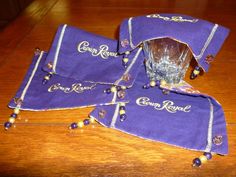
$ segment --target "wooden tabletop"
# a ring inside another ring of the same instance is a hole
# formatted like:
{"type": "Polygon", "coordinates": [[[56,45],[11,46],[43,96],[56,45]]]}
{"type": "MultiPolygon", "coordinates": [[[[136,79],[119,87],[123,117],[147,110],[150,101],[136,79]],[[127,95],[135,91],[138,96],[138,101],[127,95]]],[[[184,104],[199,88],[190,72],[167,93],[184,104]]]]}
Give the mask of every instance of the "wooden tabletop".
{"type": "Polygon", "coordinates": [[[0,32],[0,121],[2,128],[0,132],[0,176],[177,176],[236,176],[236,73],[236,0],[231,0],[224,1],[220,0],[184,0],[180,1],[154,0],[143,1],[131,0],[102,0],[36,0],[14,21],[0,32]],[[6,132],[2,125],[8,118],[12,111],[6,106],[19,87],[30,64],[35,47],[48,51],[57,28],[61,24],[66,23],[94,33],[117,39],[118,35],[118,27],[123,18],[154,13],[178,13],[185,14],[208,20],[222,25],[231,29],[230,35],[212,65],[209,72],[193,81],[189,77],[185,79],[197,89],[214,97],[222,104],[225,112],[229,142],[229,154],[225,156],[215,155],[211,161],[199,168],[191,167],[192,159],[201,155],[201,153],[175,147],[156,142],[147,141],[112,129],[106,128],[96,123],[81,130],[70,131],[66,128],[71,122],[83,120],[93,108],[57,111],[38,112],[22,111],[15,127],[6,132]]]}

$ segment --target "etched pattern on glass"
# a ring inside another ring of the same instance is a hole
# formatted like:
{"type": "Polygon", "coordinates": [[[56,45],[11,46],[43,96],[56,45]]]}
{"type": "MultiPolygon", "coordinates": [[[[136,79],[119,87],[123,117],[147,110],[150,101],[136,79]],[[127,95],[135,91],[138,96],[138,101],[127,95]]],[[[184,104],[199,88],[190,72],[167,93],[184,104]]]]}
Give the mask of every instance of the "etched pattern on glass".
{"type": "Polygon", "coordinates": [[[180,82],[184,77],[189,65],[190,61],[192,57],[192,54],[187,45],[184,44],[176,41],[169,38],[162,38],[160,39],[156,39],[144,42],[144,51],[147,58],[146,63],[146,68],[148,77],[152,80],[164,80],[168,83],[172,84],[176,84],[180,82]]]}

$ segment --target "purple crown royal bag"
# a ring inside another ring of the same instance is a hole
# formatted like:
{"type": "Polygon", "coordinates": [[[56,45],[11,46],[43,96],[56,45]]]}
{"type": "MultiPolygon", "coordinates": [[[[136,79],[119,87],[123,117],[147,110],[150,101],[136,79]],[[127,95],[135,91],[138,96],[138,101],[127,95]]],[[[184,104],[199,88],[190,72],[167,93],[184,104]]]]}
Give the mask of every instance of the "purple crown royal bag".
{"type": "MultiPolygon", "coordinates": [[[[176,14],[155,14],[146,16],[131,18],[123,21],[120,28],[120,36],[119,47],[117,41],[98,36],[66,25],[60,26],[46,60],[43,65],[44,70],[50,73],[44,76],[43,82],[50,80],[48,84],[43,86],[48,90],[64,90],[64,87],[60,85],[53,85],[57,76],[66,80],[82,80],[81,84],[97,84],[98,92],[94,91],[90,96],[97,95],[96,100],[91,100],[99,105],[107,105],[107,101],[101,103],[99,98],[105,98],[116,104],[108,106],[99,106],[91,113],[91,117],[96,119],[105,126],[114,128],[133,135],[166,143],[181,147],[205,152],[204,156],[194,162],[195,165],[200,166],[202,161],[212,158],[210,152],[222,154],[227,154],[228,150],[227,136],[223,111],[219,103],[209,96],[198,92],[183,80],[184,75],[187,69],[192,55],[203,70],[207,71],[209,63],[211,62],[222,44],[228,33],[227,29],[216,24],[186,16],[176,16],[176,14]],[[97,83],[104,84],[112,84],[115,89],[114,94],[104,96],[102,92],[105,88],[106,93],[111,93],[111,89],[106,89],[108,85],[100,85],[97,83]],[[142,48],[144,49],[146,71],[149,78],[146,77],[144,67],[140,68],[144,58],[142,48]],[[168,59],[177,48],[181,51],[173,55],[175,59],[168,59]],[[155,52],[159,49],[165,49],[169,52],[165,55],[161,52],[155,52]],[[119,91],[120,86],[131,88],[124,93],[124,90],[119,91]],[[140,74],[133,87],[132,86],[139,70],[140,74]],[[172,62],[180,60],[182,64],[178,64],[172,62]],[[179,75],[175,80],[175,74],[179,75]],[[126,92],[130,93],[128,98],[126,92]],[[118,48],[119,54],[117,54],[117,46],[118,48]],[[168,93],[168,95],[163,95],[163,93],[168,93]],[[170,49],[174,46],[174,50],[170,49]]],[[[22,98],[28,92],[29,108],[31,105],[30,91],[27,85],[31,85],[32,75],[29,73],[28,79],[30,84],[24,83],[17,96],[22,98]]],[[[27,99],[16,99],[9,104],[13,108],[15,103],[16,111],[26,103],[25,108],[27,107],[27,99]]],[[[86,125],[90,122],[86,119],[82,124],[86,125]]],[[[75,128],[79,125],[73,123],[71,128],[75,128]]],[[[81,105],[81,102],[75,102],[73,105],[81,105]]],[[[38,70],[33,66],[32,73],[38,70]]],[[[55,99],[55,105],[57,106],[59,100],[55,99]]],[[[67,102],[63,106],[67,107],[69,103],[67,102]]],[[[71,98],[62,98],[69,101],[71,98]]],[[[43,79],[43,74],[38,77],[43,79]]],[[[36,66],[41,62],[37,61],[36,66]]],[[[11,121],[6,123],[10,125],[11,121]]]]}
{"type": "Polygon", "coordinates": [[[143,57],[143,53],[140,47],[134,50],[123,55],[118,55],[117,51],[118,47],[118,43],[117,41],[84,31],[78,28],[66,25],[61,25],[58,29],[49,52],[44,66],[44,70],[51,73],[57,74],[61,76],[75,79],[84,81],[88,81],[96,83],[119,85],[128,87],[132,86],[132,84],[137,74],[139,66],[141,65],[143,57]]]}
{"type": "Polygon", "coordinates": [[[221,105],[211,97],[204,94],[199,93],[186,83],[174,89],[166,88],[171,90],[168,95],[163,94],[162,89],[158,87],[154,87],[149,89],[144,89],[143,86],[149,79],[145,76],[145,71],[143,68],[140,72],[132,88],[128,90],[130,102],[126,104],[120,103],[115,105],[105,106],[97,106],[90,116],[93,117],[104,126],[116,129],[126,133],[147,139],[153,140],[180,147],[192,150],[203,151],[208,155],[207,153],[215,153],[224,155],[228,153],[228,144],[225,119],[221,105]]]}
{"type": "Polygon", "coordinates": [[[14,108],[14,113],[10,117],[9,121],[5,123],[5,128],[8,129],[14,122],[20,110],[40,111],[51,110],[69,109],[100,105],[107,105],[117,103],[121,101],[125,102],[129,101],[127,100],[128,94],[123,94],[122,97],[117,97],[117,93],[105,94],[104,90],[111,87],[110,85],[100,84],[77,80],[70,78],[63,77],[58,75],[54,75],[46,85],[42,84],[42,78],[46,73],[42,69],[48,53],[41,51],[40,53],[36,52],[31,65],[21,85],[14,98],[10,101],[9,106],[10,108],[14,108]]]}
{"type": "MultiPolygon", "coordinates": [[[[138,46],[142,43],[148,47],[148,43],[152,43],[159,39],[166,38],[171,39],[188,46],[190,50],[198,65],[194,74],[191,78],[195,78],[196,73],[199,73],[200,68],[204,70],[204,71],[208,71],[210,62],[212,62],[217,53],[222,45],[229,32],[229,30],[223,26],[189,16],[177,14],[152,14],[143,16],[133,17],[126,19],[122,22],[120,27],[119,46],[119,53],[123,53],[134,50],[138,46]]],[[[149,59],[148,52],[145,52],[145,57],[149,59]]]]}

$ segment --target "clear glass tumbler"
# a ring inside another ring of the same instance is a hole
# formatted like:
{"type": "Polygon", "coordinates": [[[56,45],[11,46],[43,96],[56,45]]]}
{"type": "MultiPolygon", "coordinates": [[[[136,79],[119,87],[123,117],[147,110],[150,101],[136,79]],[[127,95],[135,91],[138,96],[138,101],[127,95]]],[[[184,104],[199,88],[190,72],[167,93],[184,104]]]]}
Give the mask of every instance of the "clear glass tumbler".
{"type": "Polygon", "coordinates": [[[146,58],[146,68],[147,74],[151,81],[152,80],[165,80],[167,83],[172,84],[177,84],[183,79],[193,56],[187,45],[174,40],[169,38],[160,38],[162,39],[157,39],[151,40],[144,42],[144,50],[146,58]]]}

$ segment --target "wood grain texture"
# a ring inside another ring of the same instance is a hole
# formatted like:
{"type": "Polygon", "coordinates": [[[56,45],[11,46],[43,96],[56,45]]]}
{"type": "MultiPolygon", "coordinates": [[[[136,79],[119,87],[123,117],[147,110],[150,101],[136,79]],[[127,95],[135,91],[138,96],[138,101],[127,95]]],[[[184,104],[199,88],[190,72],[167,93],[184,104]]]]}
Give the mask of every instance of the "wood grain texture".
{"type": "Polygon", "coordinates": [[[221,0],[184,0],[180,1],[156,0],[143,1],[131,0],[111,0],[107,1],[103,0],[35,0],[19,17],[0,33],[0,123],[5,122],[11,112],[7,107],[8,102],[14,95],[20,85],[25,74],[31,62],[31,58],[35,47],[39,47],[44,50],[48,50],[59,24],[66,23],[102,35],[116,39],[118,35],[118,26],[123,19],[132,16],[155,13],[180,13],[202,18],[220,24],[231,29],[230,35],[212,65],[209,72],[193,81],[186,78],[188,82],[201,91],[215,97],[222,105],[225,111],[229,141],[229,155],[224,157],[214,155],[213,160],[200,168],[191,168],[191,160],[201,154],[201,153],[174,147],[160,143],[145,140],[110,129],[97,124],[87,127],[82,130],[69,131],[67,127],[71,122],[81,120],[88,115],[92,108],[59,111],[37,112],[22,111],[16,126],[9,131],[0,130],[0,176],[175,176],[236,176],[236,79],[236,59],[236,25],[235,21],[236,17],[236,1],[232,0],[225,1],[221,0]]]}

